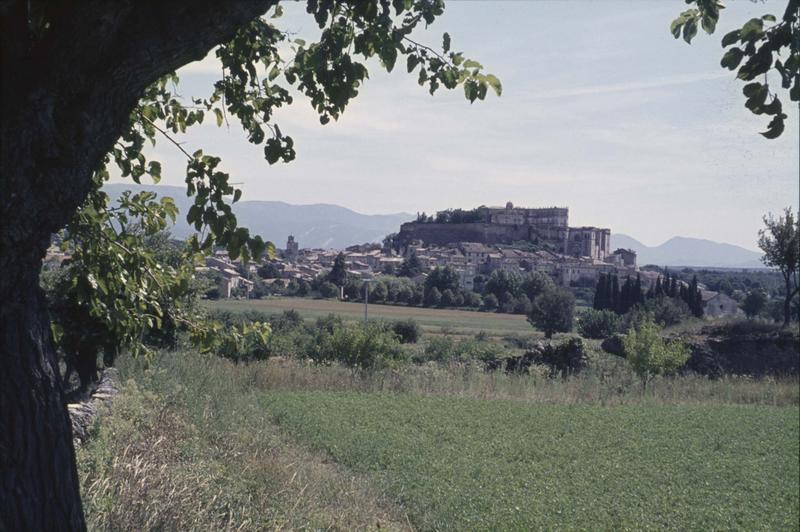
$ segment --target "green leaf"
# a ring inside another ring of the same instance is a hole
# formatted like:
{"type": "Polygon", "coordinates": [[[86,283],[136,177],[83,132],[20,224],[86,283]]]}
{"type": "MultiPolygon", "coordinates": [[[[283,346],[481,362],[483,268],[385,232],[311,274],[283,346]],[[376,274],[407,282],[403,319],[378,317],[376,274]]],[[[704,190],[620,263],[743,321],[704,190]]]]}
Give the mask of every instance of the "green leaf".
{"type": "Polygon", "coordinates": [[[774,22],[776,21],[776,17],[774,15],[770,14],[765,14],[767,15],[764,15],[760,18],[764,21],[774,22]]]}
{"type": "Polygon", "coordinates": [[[418,57],[414,55],[409,55],[407,58],[407,70],[410,74],[419,63],[420,61],[418,57]]]}
{"type": "Polygon", "coordinates": [[[147,173],[151,176],[153,180],[156,184],[160,182],[161,176],[161,166],[160,162],[156,161],[150,161],[148,164],[148,168],[147,173]]]}
{"type": "Polygon", "coordinates": [[[685,21],[685,18],[681,16],[672,21],[670,28],[670,31],[675,39],[679,38],[681,33],[681,29],[685,21]]]}
{"type": "Polygon", "coordinates": [[[269,81],[273,81],[275,79],[279,76],[281,71],[280,70],[277,66],[273,66],[270,71],[268,75],[268,77],[269,81]]]}
{"type": "Polygon", "coordinates": [[[701,26],[707,34],[712,34],[715,30],[717,19],[716,17],[709,15],[704,15],[701,20],[701,26]]]}
{"type": "Polygon", "coordinates": [[[696,19],[692,19],[687,21],[683,28],[683,37],[684,41],[690,44],[692,39],[694,38],[697,33],[697,24],[696,19]]]}
{"type": "Polygon", "coordinates": [[[443,44],[442,46],[445,53],[449,52],[451,44],[451,39],[448,33],[445,32],[443,35],[443,44]]]}
{"type": "Polygon", "coordinates": [[[471,59],[466,59],[468,60],[465,60],[462,66],[464,69],[475,68],[479,68],[477,69],[483,68],[481,64],[471,59]]]}
{"type": "Polygon", "coordinates": [[[728,68],[729,70],[733,70],[737,68],[741,61],[743,57],[743,51],[738,48],[732,48],[726,52],[722,59],[720,63],[722,67],[728,68]]]}
{"type": "Polygon", "coordinates": [[[391,72],[394,67],[397,57],[397,49],[393,43],[389,42],[382,47],[380,51],[379,56],[384,66],[388,72],[391,72]]]}
{"type": "Polygon", "coordinates": [[[502,94],[502,86],[500,81],[497,77],[492,74],[487,74],[484,78],[486,82],[495,92],[498,97],[502,94]]]}
{"type": "Polygon", "coordinates": [[[216,117],[216,122],[218,127],[221,127],[223,123],[224,119],[224,117],[222,111],[218,108],[214,108],[213,110],[216,117]]]}
{"type": "Polygon", "coordinates": [[[763,22],[761,19],[753,18],[746,23],[742,28],[740,34],[741,41],[753,41],[759,39],[763,34],[763,22]]]}
{"type": "Polygon", "coordinates": [[[781,114],[773,117],[773,118],[768,125],[767,131],[759,133],[763,136],[768,139],[774,139],[780,136],[784,130],[785,125],[784,124],[785,114],[781,114]]]}
{"type": "Polygon", "coordinates": [[[743,88],[743,93],[746,97],[750,98],[757,94],[762,88],[762,84],[758,82],[747,83],[743,88]]]}
{"type": "Polygon", "coordinates": [[[233,202],[234,203],[235,203],[239,201],[242,195],[242,191],[241,189],[237,189],[234,191],[233,202]]]}
{"type": "Polygon", "coordinates": [[[740,36],[740,30],[735,30],[726,34],[722,39],[721,43],[722,47],[726,47],[738,41],[740,36]]]}
{"type": "Polygon", "coordinates": [[[472,103],[476,99],[478,95],[478,90],[477,85],[473,80],[469,80],[464,83],[464,89],[465,97],[472,103]]]}

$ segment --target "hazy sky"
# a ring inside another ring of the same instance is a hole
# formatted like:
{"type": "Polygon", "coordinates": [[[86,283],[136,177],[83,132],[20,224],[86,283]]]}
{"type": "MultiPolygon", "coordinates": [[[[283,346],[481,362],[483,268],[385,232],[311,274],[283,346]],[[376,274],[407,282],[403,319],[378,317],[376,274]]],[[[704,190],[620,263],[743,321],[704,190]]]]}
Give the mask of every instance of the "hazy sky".
{"type": "MultiPolygon", "coordinates": [[[[275,115],[282,131],[295,139],[297,160],[268,167],[260,148],[248,144],[238,127],[217,129],[212,119],[184,139],[190,151],[200,147],[223,158],[223,166],[244,189],[244,199],[278,200],[293,203],[336,203],[364,213],[414,212],[512,202],[521,206],[569,205],[571,225],[601,225],[654,246],[675,235],[700,237],[754,248],[762,214],[798,203],[798,106],[790,107],[787,132],[776,142],[758,136],[768,122],[743,108],[742,83],[720,66],[722,34],[765,12],[781,15],[786,0],[754,3],[742,0],[729,2],[714,36],[699,33],[691,46],[672,38],[668,24],[685,6],[684,1],[449,1],[444,16],[417,38],[438,47],[444,30],[451,34],[454,48],[481,62],[503,81],[504,95],[470,105],[459,90],[428,95],[398,60],[398,68],[389,75],[374,64],[362,92],[337,123],[321,126],[306,99],[275,115]]],[[[211,57],[180,70],[183,96],[204,96],[220,71],[211,57]]],[[[165,184],[182,184],[185,164],[176,150],[164,141],[154,151],[165,162],[165,184]]],[[[317,27],[298,5],[289,5],[282,27],[313,38],[317,27]]]]}

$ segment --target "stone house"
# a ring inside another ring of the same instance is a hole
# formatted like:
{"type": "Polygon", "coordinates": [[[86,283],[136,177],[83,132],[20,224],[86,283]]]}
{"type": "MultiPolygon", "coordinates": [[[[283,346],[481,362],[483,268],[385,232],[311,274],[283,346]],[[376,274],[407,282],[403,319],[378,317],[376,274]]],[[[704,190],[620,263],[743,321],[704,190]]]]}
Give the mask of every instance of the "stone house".
{"type": "Polygon", "coordinates": [[[735,316],[744,314],[740,308],[738,302],[724,293],[706,290],[702,290],[701,292],[704,315],[710,317],[735,316]]]}

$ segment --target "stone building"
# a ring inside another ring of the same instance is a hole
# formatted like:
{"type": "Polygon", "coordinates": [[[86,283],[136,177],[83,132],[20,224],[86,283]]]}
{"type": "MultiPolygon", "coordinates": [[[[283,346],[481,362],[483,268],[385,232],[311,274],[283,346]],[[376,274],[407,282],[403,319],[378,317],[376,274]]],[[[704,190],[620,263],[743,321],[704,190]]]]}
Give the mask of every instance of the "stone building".
{"type": "Polygon", "coordinates": [[[438,246],[455,245],[464,242],[488,245],[511,245],[517,242],[525,242],[569,256],[605,260],[610,254],[610,230],[605,228],[589,227],[568,227],[568,207],[530,208],[519,208],[508,202],[505,207],[478,207],[471,212],[477,213],[477,221],[459,223],[445,222],[416,221],[403,224],[396,238],[397,246],[401,250],[410,246],[414,242],[421,241],[426,246],[434,245],[438,246]]]}
{"type": "Polygon", "coordinates": [[[284,255],[287,260],[291,262],[296,261],[298,256],[299,250],[299,243],[295,241],[295,240],[293,235],[289,235],[287,240],[286,249],[284,255]]]}

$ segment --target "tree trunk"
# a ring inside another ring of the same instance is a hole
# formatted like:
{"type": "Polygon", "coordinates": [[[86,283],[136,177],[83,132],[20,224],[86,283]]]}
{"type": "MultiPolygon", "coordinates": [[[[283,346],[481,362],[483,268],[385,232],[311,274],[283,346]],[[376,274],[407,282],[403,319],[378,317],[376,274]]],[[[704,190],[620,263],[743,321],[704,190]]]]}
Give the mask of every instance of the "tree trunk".
{"type": "Polygon", "coordinates": [[[786,294],[784,302],[784,321],[783,326],[787,328],[790,324],[791,318],[791,303],[794,294],[792,290],[791,279],[789,275],[785,275],[785,286],[786,294]]]}
{"type": "Polygon", "coordinates": [[[85,530],[81,504],[70,422],[62,390],[60,374],[52,341],[44,298],[38,286],[38,269],[30,268],[24,286],[18,286],[14,298],[4,300],[0,316],[0,346],[3,358],[0,376],[0,513],[0,530],[85,530]]]}
{"type": "Polygon", "coordinates": [[[130,115],[144,89],[159,78],[189,62],[202,59],[213,46],[231,39],[239,28],[265,11],[278,0],[243,0],[226,2],[223,6],[215,0],[155,2],[114,1],[71,4],[11,0],[0,2],[0,83],[0,192],[0,405],[0,530],[85,530],[69,420],[43,296],[38,284],[40,266],[52,234],[66,225],[88,194],[93,173],[130,122],[130,115]]]}

